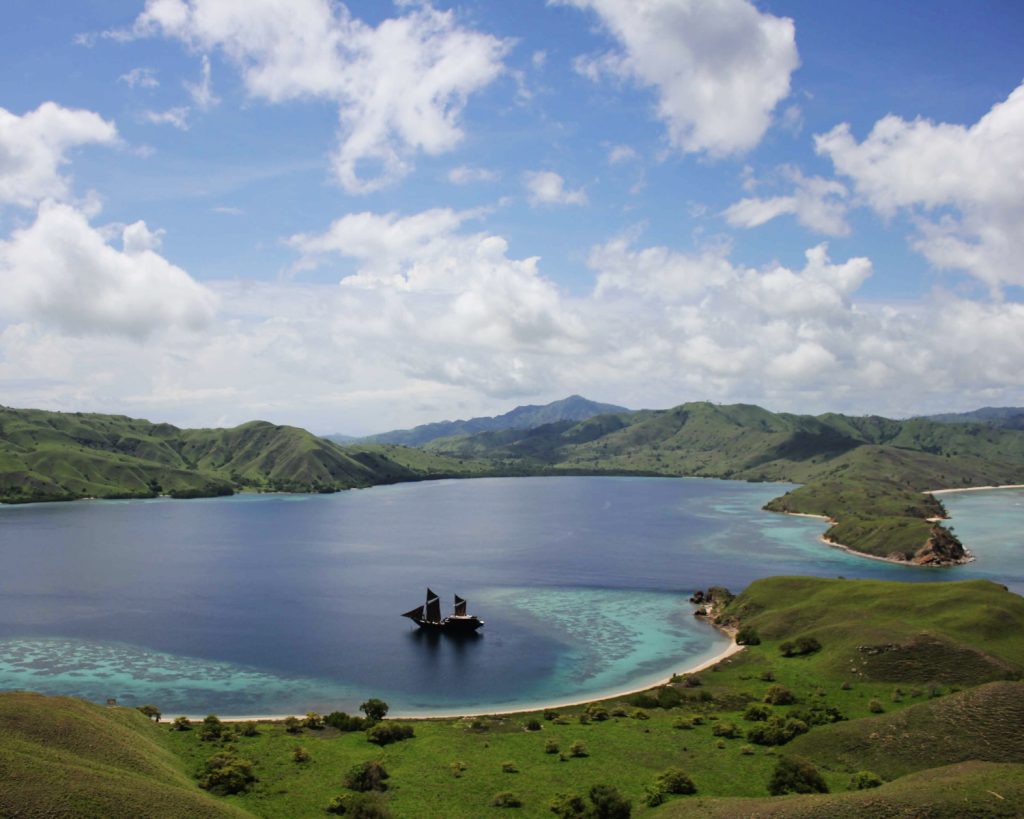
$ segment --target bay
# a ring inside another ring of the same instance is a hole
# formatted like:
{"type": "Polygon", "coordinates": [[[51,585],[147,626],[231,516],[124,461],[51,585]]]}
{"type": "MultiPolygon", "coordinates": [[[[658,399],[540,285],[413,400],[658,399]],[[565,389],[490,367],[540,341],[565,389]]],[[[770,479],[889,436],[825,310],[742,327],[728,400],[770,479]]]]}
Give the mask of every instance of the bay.
{"type": "Polygon", "coordinates": [[[715,654],[726,645],[720,634],[694,619],[686,599],[693,590],[717,584],[739,589],[761,576],[788,574],[927,580],[1006,575],[1013,553],[951,570],[922,570],[858,558],[819,543],[822,521],[762,512],[760,507],[789,486],[700,479],[550,477],[426,482],[315,496],[253,495],[191,501],[103,501],[0,507],[0,686],[159,706],[167,713],[271,714],[354,709],[366,697],[381,696],[398,712],[417,714],[495,710],[590,697],[655,681],[715,654]],[[456,592],[488,623],[474,639],[454,640],[424,634],[397,615],[422,601],[427,584],[442,595],[446,610],[456,592]]]}

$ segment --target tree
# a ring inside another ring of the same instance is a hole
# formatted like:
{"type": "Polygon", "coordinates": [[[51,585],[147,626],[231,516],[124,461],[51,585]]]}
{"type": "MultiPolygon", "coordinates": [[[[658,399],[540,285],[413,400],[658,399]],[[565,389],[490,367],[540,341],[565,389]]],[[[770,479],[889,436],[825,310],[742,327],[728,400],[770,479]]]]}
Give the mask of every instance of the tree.
{"type": "Polygon", "coordinates": [[[808,761],[797,757],[782,757],[777,764],[768,785],[769,793],[775,796],[791,793],[829,793],[828,788],[823,778],[814,765],[808,761]]]}
{"type": "Polygon", "coordinates": [[[212,792],[223,795],[240,793],[246,791],[256,779],[251,761],[229,752],[221,752],[210,757],[206,762],[200,777],[199,786],[212,792]]]}
{"type": "Polygon", "coordinates": [[[679,768],[670,768],[660,774],[657,780],[657,785],[663,792],[671,794],[692,794],[696,792],[696,788],[691,778],[686,772],[679,768]]]}
{"type": "Polygon", "coordinates": [[[321,715],[315,712],[308,712],[304,721],[304,726],[309,729],[316,730],[321,730],[325,727],[324,719],[321,715]]]}
{"type": "Polygon", "coordinates": [[[383,719],[390,708],[387,703],[377,698],[371,698],[359,706],[359,709],[364,712],[367,718],[375,722],[383,719]]]}
{"type": "Polygon", "coordinates": [[[186,731],[191,730],[191,722],[186,716],[179,716],[172,721],[172,730],[179,731],[186,731]]]}
{"type": "Polygon", "coordinates": [[[147,718],[152,719],[159,724],[161,717],[161,712],[157,706],[153,705],[142,705],[144,706],[139,706],[137,710],[144,714],[147,718]]]}
{"type": "Polygon", "coordinates": [[[226,727],[216,715],[210,713],[203,721],[200,727],[200,740],[205,741],[211,741],[220,739],[226,727]]]}

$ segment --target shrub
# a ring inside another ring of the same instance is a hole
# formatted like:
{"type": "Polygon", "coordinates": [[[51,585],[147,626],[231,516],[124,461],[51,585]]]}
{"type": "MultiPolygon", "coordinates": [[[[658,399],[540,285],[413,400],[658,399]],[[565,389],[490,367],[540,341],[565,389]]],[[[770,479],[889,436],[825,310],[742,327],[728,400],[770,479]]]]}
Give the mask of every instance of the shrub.
{"type": "Polygon", "coordinates": [[[208,758],[199,777],[199,787],[221,795],[241,793],[247,790],[256,779],[251,761],[229,752],[221,752],[208,758]]]}
{"type": "Polygon", "coordinates": [[[607,785],[595,785],[591,787],[588,795],[592,805],[589,815],[597,819],[629,819],[632,805],[615,787],[607,785]]]}
{"type": "Polygon", "coordinates": [[[359,710],[363,711],[368,719],[375,722],[383,719],[390,708],[387,703],[377,698],[371,698],[359,706],[359,710]]]}
{"type": "Polygon", "coordinates": [[[871,699],[868,704],[868,708],[871,713],[883,713],[884,709],[882,703],[877,699],[871,699]]]}
{"type": "Polygon", "coordinates": [[[649,720],[649,715],[642,709],[637,709],[633,714],[633,719],[644,720],[649,720]]]}
{"type": "Polygon", "coordinates": [[[624,707],[617,706],[611,710],[611,716],[616,717],[627,717],[628,713],[624,707]]]}
{"type": "Polygon", "coordinates": [[[325,724],[343,732],[351,732],[364,730],[367,726],[367,720],[359,717],[351,716],[344,712],[336,711],[327,715],[324,719],[325,724]]]}
{"type": "Polygon", "coordinates": [[[801,720],[792,718],[786,718],[777,715],[771,717],[765,722],[751,727],[747,732],[746,737],[749,741],[759,745],[776,746],[785,744],[800,734],[806,733],[809,729],[807,724],[801,720]]]}
{"type": "Polygon", "coordinates": [[[455,778],[460,778],[462,774],[467,768],[466,763],[459,761],[455,761],[450,764],[450,768],[455,778]]]}
{"type": "Polygon", "coordinates": [[[242,736],[249,737],[257,736],[259,734],[257,723],[252,721],[244,722],[240,727],[240,732],[242,736]]]}
{"type": "Polygon", "coordinates": [[[526,726],[526,730],[531,731],[537,731],[541,730],[541,725],[539,721],[535,719],[532,719],[527,722],[526,726]]]}
{"type": "Polygon", "coordinates": [[[658,689],[657,700],[660,707],[667,710],[675,707],[679,705],[683,698],[679,691],[671,686],[664,686],[658,689]]]}
{"type": "Polygon", "coordinates": [[[391,723],[379,723],[366,730],[368,741],[382,746],[407,739],[414,736],[414,730],[411,726],[391,723]]]}
{"type": "Polygon", "coordinates": [[[171,729],[177,731],[186,731],[191,730],[192,727],[191,722],[186,716],[179,716],[173,720],[171,729]]]}
{"type": "Polygon", "coordinates": [[[689,674],[684,677],[683,682],[684,687],[688,688],[699,687],[702,685],[702,681],[700,677],[695,674],[689,674]]]}
{"type": "Polygon", "coordinates": [[[606,708],[600,704],[591,703],[586,707],[586,712],[593,721],[605,721],[609,719],[609,714],[606,708]]]}
{"type": "Polygon", "coordinates": [[[635,708],[655,708],[659,706],[656,697],[647,692],[642,692],[631,696],[628,700],[629,704],[635,708]]]}
{"type": "Polygon", "coordinates": [[[510,791],[497,792],[490,802],[493,807],[506,808],[517,808],[522,806],[522,800],[514,793],[510,791]]]}
{"type": "Polygon", "coordinates": [[[569,750],[570,756],[579,758],[588,756],[588,751],[585,743],[581,740],[576,740],[571,745],[569,750]]]}
{"type": "Polygon", "coordinates": [[[550,739],[546,741],[544,748],[544,752],[548,754],[554,754],[559,752],[559,745],[554,739],[550,739]]]}
{"type": "Polygon", "coordinates": [[[738,631],[736,635],[736,642],[740,645],[759,645],[761,640],[756,630],[750,626],[743,626],[738,631]]]}
{"type": "Polygon", "coordinates": [[[670,768],[660,774],[657,780],[657,785],[664,793],[682,795],[692,794],[696,792],[696,788],[691,778],[686,772],[679,768],[670,768]]]}
{"type": "Polygon", "coordinates": [[[796,653],[803,655],[811,654],[820,650],[821,646],[820,642],[815,638],[810,636],[804,636],[796,639],[796,653]]]}
{"type": "Polygon", "coordinates": [[[588,810],[588,806],[582,797],[575,795],[558,794],[555,798],[549,805],[549,810],[561,819],[581,819],[587,816],[588,810]]]}
{"type": "Polygon", "coordinates": [[[740,734],[740,730],[735,724],[729,721],[720,721],[715,724],[712,729],[712,735],[727,738],[737,738],[740,734]]]}
{"type": "Polygon", "coordinates": [[[845,691],[853,689],[852,688],[852,684],[848,681],[844,681],[841,685],[841,689],[845,691]]]}
{"type": "Polygon", "coordinates": [[[683,730],[692,730],[694,727],[693,719],[689,718],[679,718],[673,722],[673,728],[683,730]]]}
{"type": "Polygon", "coordinates": [[[357,792],[381,792],[387,790],[387,785],[385,781],[389,778],[389,774],[380,762],[369,760],[351,767],[344,780],[344,787],[357,792]]]}
{"type": "Polygon", "coordinates": [[[773,705],[787,705],[795,702],[795,697],[789,689],[781,685],[771,685],[768,689],[764,697],[764,702],[773,705]]]}
{"type": "Polygon", "coordinates": [[[287,733],[292,734],[298,734],[302,732],[303,726],[302,722],[297,718],[293,716],[289,716],[284,721],[284,726],[287,733]]]}
{"type": "Polygon", "coordinates": [[[859,771],[852,776],[849,788],[851,790],[859,790],[875,788],[883,784],[882,779],[875,773],[868,771],[859,771]]]}
{"type": "Polygon", "coordinates": [[[502,763],[502,771],[505,773],[518,773],[518,769],[516,765],[513,761],[506,761],[502,763]]]}
{"type": "Polygon", "coordinates": [[[765,721],[771,716],[771,710],[763,704],[750,704],[744,712],[743,719],[750,721],[760,722],[765,721]]]}
{"type": "Polygon", "coordinates": [[[743,755],[754,755],[755,751],[754,747],[750,745],[745,745],[740,748],[740,753],[743,755]]]}
{"type": "Polygon", "coordinates": [[[581,712],[578,717],[579,724],[590,724],[590,715],[585,712],[581,712]]]}
{"type": "Polygon", "coordinates": [[[301,746],[296,746],[292,754],[293,761],[297,763],[305,763],[311,761],[311,756],[307,749],[301,746]]]}
{"type": "Polygon", "coordinates": [[[769,670],[762,671],[760,675],[760,680],[768,682],[775,682],[775,676],[772,670],[768,669],[769,670]]]}
{"type": "Polygon", "coordinates": [[[209,714],[201,723],[199,736],[201,741],[211,741],[220,739],[225,730],[225,726],[215,714],[209,714]]]}
{"type": "Polygon", "coordinates": [[[351,819],[391,819],[392,816],[383,798],[377,793],[354,793],[339,795],[326,807],[326,812],[333,814],[347,816],[351,819]]]}
{"type": "Polygon", "coordinates": [[[645,787],[645,791],[643,801],[649,807],[656,807],[664,803],[666,799],[666,794],[656,784],[650,784],[645,787]]]}
{"type": "Polygon", "coordinates": [[[827,785],[814,765],[806,760],[794,757],[782,757],[777,764],[768,785],[769,793],[775,796],[791,793],[828,793],[827,785]]]}
{"type": "Polygon", "coordinates": [[[545,710],[543,715],[545,720],[550,721],[556,719],[559,715],[557,711],[553,710],[545,710]]]}

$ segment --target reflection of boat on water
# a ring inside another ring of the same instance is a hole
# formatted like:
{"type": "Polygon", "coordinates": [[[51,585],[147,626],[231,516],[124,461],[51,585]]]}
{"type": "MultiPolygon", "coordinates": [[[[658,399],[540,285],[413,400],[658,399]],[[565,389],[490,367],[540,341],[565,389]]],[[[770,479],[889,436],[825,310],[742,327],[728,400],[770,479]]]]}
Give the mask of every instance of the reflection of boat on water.
{"type": "Polygon", "coordinates": [[[473,632],[484,625],[484,621],[473,615],[467,614],[467,601],[457,595],[454,596],[454,613],[450,616],[442,618],[439,597],[428,588],[426,595],[426,603],[401,615],[416,622],[423,629],[457,633],[464,633],[473,632]]]}

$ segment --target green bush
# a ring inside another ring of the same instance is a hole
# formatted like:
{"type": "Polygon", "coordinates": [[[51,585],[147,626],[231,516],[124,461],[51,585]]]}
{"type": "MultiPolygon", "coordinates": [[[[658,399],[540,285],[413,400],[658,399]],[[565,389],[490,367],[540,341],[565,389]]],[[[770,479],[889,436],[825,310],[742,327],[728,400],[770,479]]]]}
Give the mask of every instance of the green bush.
{"type": "Polygon", "coordinates": [[[230,752],[222,752],[207,758],[199,777],[199,787],[220,795],[235,794],[245,792],[257,779],[253,771],[253,762],[230,752]]]}
{"type": "Polygon", "coordinates": [[[782,757],[777,764],[768,785],[769,793],[775,796],[791,793],[828,793],[828,788],[823,778],[813,764],[806,760],[794,757],[782,757]]]}
{"type": "Polygon", "coordinates": [[[352,819],[392,819],[392,815],[387,806],[386,802],[380,794],[372,792],[365,793],[353,793],[338,795],[326,809],[327,813],[346,816],[352,819]]]}
{"type": "Polygon", "coordinates": [[[763,704],[750,704],[744,712],[743,719],[750,721],[760,722],[765,721],[771,716],[771,710],[763,704]]]}
{"type": "Polygon", "coordinates": [[[368,721],[359,717],[351,716],[344,712],[336,711],[327,715],[324,719],[325,724],[338,730],[344,732],[352,732],[364,730],[368,727],[368,721]]]}
{"type": "Polygon", "coordinates": [[[292,754],[293,761],[297,763],[305,763],[311,761],[311,756],[307,749],[301,746],[296,746],[292,754]]]}
{"type": "Polygon", "coordinates": [[[801,720],[777,715],[771,717],[765,722],[753,726],[747,730],[746,738],[751,742],[761,745],[772,746],[784,745],[800,734],[806,733],[809,729],[808,725],[801,720]]]}
{"type": "Polygon", "coordinates": [[[522,806],[522,800],[513,792],[509,791],[497,792],[490,802],[493,807],[506,808],[518,808],[522,806]]]}
{"type": "Polygon", "coordinates": [[[252,721],[244,722],[240,727],[240,732],[242,736],[249,737],[253,737],[259,734],[257,723],[252,721]]]}
{"type": "Polygon", "coordinates": [[[374,725],[366,731],[368,741],[382,746],[407,739],[414,736],[414,730],[411,726],[392,723],[382,722],[374,725]]]}
{"type": "Polygon", "coordinates": [[[344,780],[344,787],[357,792],[382,792],[388,789],[385,780],[389,779],[389,774],[381,763],[373,760],[369,760],[351,767],[344,780]]]}
{"type": "Polygon", "coordinates": [[[283,722],[286,732],[292,734],[298,734],[302,732],[303,728],[302,722],[297,718],[293,716],[288,716],[283,722]]]}
{"type": "Polygon", "coordinates": [[[686,772],[679,768],[670,768],[658,776],[656,784],[664,793],[679,795],[686,795],[696,793],[696,788],[691,778],[686,772]]]}
{"type": "Polygon", "coordinates": [[[768,689],[763,699],[765,703],[773,705],[787,705],[795,702],[795,697],[789,689],[781,685],[771,685],[768,689]]]}
{"type": "Polygon", "coordinates": [[[173,720],[171,729],[177,731],[186,731],[191,730],[192,727],[191,722],[186,716],[179,716],[173,720]]]}
{"type": "Polygon", "coordinates": [[[631,804],[615,787],[607,785],[595,785],[590,788],[588,796],[593,806],[588,815],[596,819],[629,819],[631,812],[631,804]]]}
{"type": "Polygon", "coordinates": [[[225,731],[226,727],[215,714],[209,714],[201,723],[199,736],[201,741],[212,741],[220,739],[225,731]]]}
{"type": "Polygon", "coordinates": [[[526,730],[531,731],[537,731],[541,730],[541,725],[539,721],[535,719],[532,719],[527,722],[526,726],[526,730]]]}
{"type": "Polygon", "coordinates": [[[850,783],[849,790],[860,790],[869,789],[881,786],[883,783],[882,779],[875,773],[868,771],[859,771],[852,776],[850,783]]]}
{"type": "Polygon", "coordinates": [[[571,745],[569,751],[570,756],[578,758],[589,756],[585,743],[581,740],[576,740],[571,745]]]}
{"type": "Polygon", "coordinates": [[[322,730],[325,726],[324,718],[319,714],[315,712],[308,712],[304,720],[303,724],[305,728],[315,730],[322,730]]]}
{"type": "Polygon", "coordinates": [[[871,699],[868,704],[868,708],[871,713],[884,713],[884,708],[881,702],[877,699],[871,699]]]}
{"type": "Polygon", "coordinates": [[[502,771],[505,773],[518,773],[518,768],[514,761],[506,761],[502,763],[502,771]]]}
{"type": "Polygon", "coordinates": [[[718,721],[712,728],[712,735],[727,738],[737,738],[740,734],[740,729],[732,721],[718,721]]]}
{"type": "Polygon", "coordinates": [[[558,742],[553,739],[550,739],[546,741],[544,748],[544,752],[548,754],[554,754],[559,752],[559,747],[558,742]]]}
{"type": "Polygon", "coordinates": [[[736,642],[740,645],[759,645],[761,640],[756,629],[750,626],[743,626],[738,631],[736,635],[736,642]]]}

